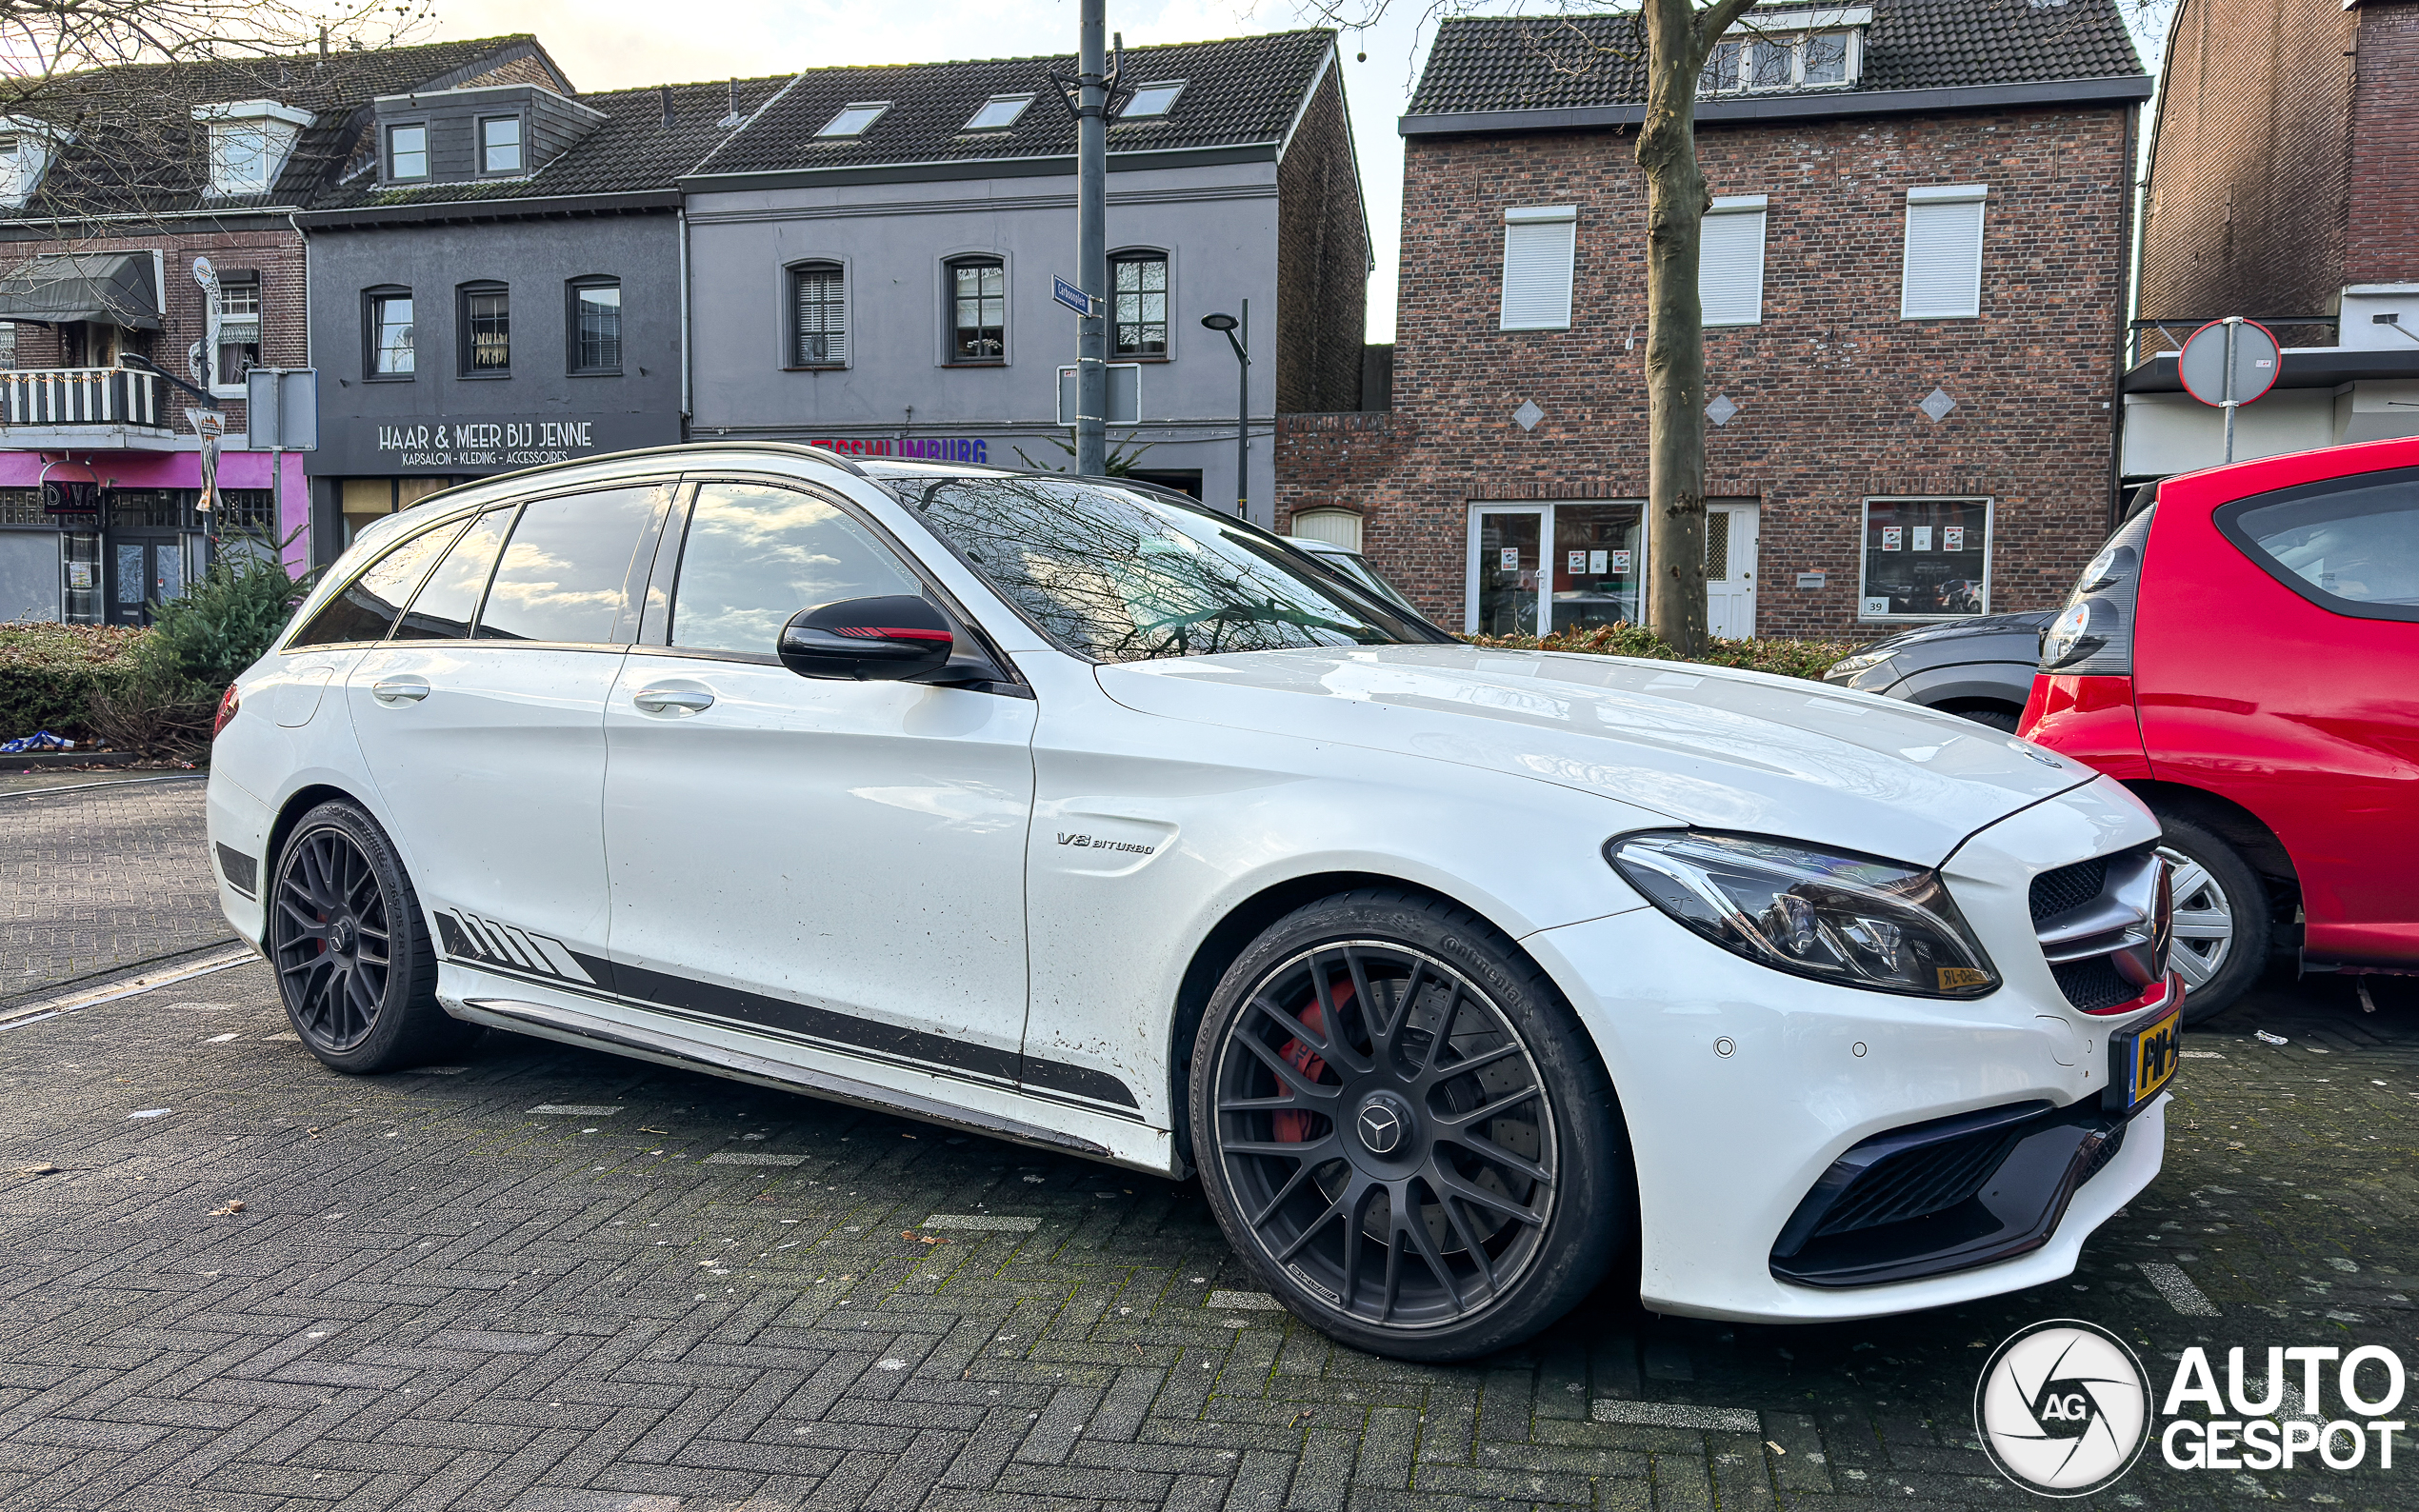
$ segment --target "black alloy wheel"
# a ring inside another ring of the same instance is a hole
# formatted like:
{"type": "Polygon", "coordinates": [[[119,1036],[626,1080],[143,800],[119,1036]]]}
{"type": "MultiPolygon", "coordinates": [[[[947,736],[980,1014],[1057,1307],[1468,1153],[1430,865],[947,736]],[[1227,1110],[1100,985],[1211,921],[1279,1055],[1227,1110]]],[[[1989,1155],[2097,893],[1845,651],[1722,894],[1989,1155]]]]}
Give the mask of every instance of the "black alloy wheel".
{"type": "Polygon", "coordinates": [[[1569,1253],[1571,1237],[1606,1229],[1611,1209],[1601,1172],[1627,1166],[1608,1124],[1609,1087],[1580,1106],[1573,1062],[1603,1083],[1595,1060],[1538,1011],[1551,987],[1499,936],[1481,948],[1501,960],[1467,959],[1484,923],[1450,905],[1381,894],[1413,927],[1368,930],[1369,893],[1315,905],[1281,923],[1262,945],[1310,912],[1328,928],[1222,986],[1195,1059],[1195,1132],[1203,1178],[1230,1239],[1298,1313],[1346,1342],[1389,1353],[1446,1360],[1502,1347],[1554,1320],[1600,1275],[1612,1245],[1598,1242],[1582,1257],[1569,1253]],[[1430,928],[1442,909],[1459,928],[1430,928]]]}
{"type": "Polygon", "coordinates": [[[349,803],[331,802],[312,809],[293,828],[283,846],[269,899],[266,942],[288,1016],[302,1043],[326,1064],[349,1072],[372,1072],[403,1066],[459,1048],[478,1032],[447,1017],[436,1005],[434,954],[415,892],[384,833],[369,816],[349,803]]]}

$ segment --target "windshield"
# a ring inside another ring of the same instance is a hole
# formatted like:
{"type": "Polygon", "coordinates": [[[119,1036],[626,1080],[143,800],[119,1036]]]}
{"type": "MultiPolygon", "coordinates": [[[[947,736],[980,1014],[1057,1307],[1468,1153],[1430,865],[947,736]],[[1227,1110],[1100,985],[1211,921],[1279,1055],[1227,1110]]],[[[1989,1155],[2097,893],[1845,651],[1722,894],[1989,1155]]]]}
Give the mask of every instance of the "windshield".
{"type": "Polygon", "coordinates": [[[1081,483],[1018,475],[890,476],[888,486],[1008,601],[1066,647],[1099,661],[1115,662],[1281,648],[1428,643],[1450,638],[1314,562],[1272,535],[1198,506],[1107,483],[1081,483]]]}

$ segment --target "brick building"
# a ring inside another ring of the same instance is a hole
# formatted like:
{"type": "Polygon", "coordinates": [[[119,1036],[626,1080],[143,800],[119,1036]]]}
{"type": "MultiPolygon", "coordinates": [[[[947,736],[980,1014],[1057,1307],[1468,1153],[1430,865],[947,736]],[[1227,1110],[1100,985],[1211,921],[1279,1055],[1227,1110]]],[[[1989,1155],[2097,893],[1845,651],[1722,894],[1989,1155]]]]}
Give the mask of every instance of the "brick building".
{"type": "Polygon", "coordinates": [[[244,448],[246,370],[309,365],[306,247],[289,217],[370,160],[371,99],[399,90],[559,76],[531,37],[510,37],[370,51],[336,50],[282,59],[135,66],[71,76],[22,97],[0,128],[0,618],[141,623],[231,545],[259,550],[307,525],[301,457],[289,453],[282,480],[271,480],[271,456],[244,448]],[[204,510],[201,443],[187,411],[211,409],[224,419],[213,507],[204,510]],[[207,259],[218,288],[215,304],[196,275],[196,258],[207,259]]]}
{"type": "Polygon", "coordinates": [[[2240,315],[2264,322],[2286,347],[2275,389],[2238,414],[2236,458],[2419,433],[2419,190],[2409,168],[2419,157],[2419,5],[2400,0],[2184,0],[2170,30],[2152,140],[2133,367],[2126,378],[2125,473],[2142,481],[2223,460],[2221,415],[2182,391],[2171,348],[2204,321],[2240,315]]]}
{"type": "MultiPolygon", "coordinates": [[[[1721,47],[1700,92],[1698,148],[1712,195],[1703,277],[1709,400],[1709,607],[1716,634],[1857,635],[1893,624],[2053,604],[2105,531],[2111,493],[2111,442],[2136,112],[2150,88],[2111,1],[1880,0],[1870,7],[1761,6],[1721,47]]],[[[1294,417],[1282,434],[1280,507],[1291,527],[1359,538],[1371,560],[1448,627],[1503,632],[1639,619],[1645,570],[1645,184],[1632,157],[1644,90],[1631,17],[1466,18],[1443,24],[1402,130],[1407,140],[1403,258],[1391,415],[1294,417]]]]}

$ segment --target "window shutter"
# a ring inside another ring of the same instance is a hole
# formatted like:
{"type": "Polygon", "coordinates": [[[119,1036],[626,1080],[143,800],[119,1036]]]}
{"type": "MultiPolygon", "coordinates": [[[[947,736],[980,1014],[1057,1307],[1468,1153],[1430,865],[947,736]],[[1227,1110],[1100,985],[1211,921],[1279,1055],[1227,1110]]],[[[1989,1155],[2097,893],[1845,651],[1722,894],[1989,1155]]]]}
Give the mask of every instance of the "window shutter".
{"type": "Polygon", "coordinates": [[[1984,210],[1988,188],[1981,186],[1909,189],[1909,192],[1902,294],[1902,319],[1976,318],[1979,314],[1984,210]]]}
{"type": "Polygon", "coordinates": [[[1575,207],[1507,209],[1500,328],[1508,330],[1568,328],[1570,323],[1575,241],[1575,207]]]}
{"type": "Polygon", "coordinates": [[[795,272],[793,362],[795,366],[845,366],[848,360],[846,314],[841,269],[834,268],[808,268],[795,272]]]}
{"type": "Polygon", "coordinates": [[[1703,222],[1700,270],[1701,321],[1705,327],[1760,325],[1767,198],[1758,195],[1717,198],[1703,222]]]}

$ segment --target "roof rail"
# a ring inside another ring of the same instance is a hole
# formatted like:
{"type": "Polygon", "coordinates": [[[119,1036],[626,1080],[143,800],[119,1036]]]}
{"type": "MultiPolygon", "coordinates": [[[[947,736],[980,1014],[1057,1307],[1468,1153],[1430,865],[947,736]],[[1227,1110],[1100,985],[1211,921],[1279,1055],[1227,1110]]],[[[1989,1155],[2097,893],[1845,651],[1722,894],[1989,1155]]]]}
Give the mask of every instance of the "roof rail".
{"type": "Polygon", "coordinates": [[[784,453],[828,465],[858,477],[870,477],[851,460],[826,448],[774,441],[738,441],[721,439],[687,442],[605,453],[476,477],[421,497],[413,507],[447,498],[453,494],[507,479],[531,477],[599,463],[637,457],[739,451],[784,453]]]}

